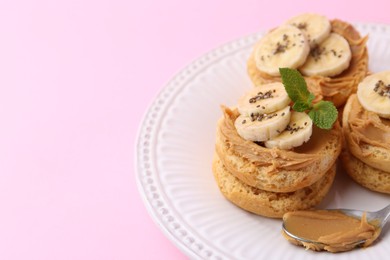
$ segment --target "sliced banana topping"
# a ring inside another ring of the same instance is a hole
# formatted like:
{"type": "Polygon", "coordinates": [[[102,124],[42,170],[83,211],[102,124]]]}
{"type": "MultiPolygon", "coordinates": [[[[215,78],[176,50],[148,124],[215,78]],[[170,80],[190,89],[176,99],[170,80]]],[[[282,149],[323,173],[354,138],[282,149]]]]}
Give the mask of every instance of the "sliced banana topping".
{"type": "Polygon", "coordinates": [[[304,65],[298,69],[305,75],[310,76],[316,75],[327,76],[335,76],[339,74],[349,67],[350,62],[352,56],[349,44],[345,38],[340,35],[335,33],[331,33],[323,42],[310,51],[310,53],[304,65]]]}
{"type": "Polygon", "coordinates": [[[235,126],[238,133],[244,139],[252,141],[261,142],[268,140],[280,134],[286,127],[290,121],[290,108],[289,106],[272,113],[266,114],[254,113],[250,115],[239,115],[235,121],[235,126]]]}
{"type": "Polygon", "coordinates": [[[294,26],[301,30],[306,36],[309,42],[311,48],[313,48],[317,45],[323,42],[329,35],[331,31],[331,24],[329,20],[324,16],[319,15],[315,14],[306,13],[306,14],[299,15],[290,19],[286,23],[294,26]]]}
{"type": "Polygon", "coordinates": [[[277,82],[264,85],[251,89],[238,100],[238,109],[239,113],[243,115],[260,114],[265,114],[277,111],[287,106],[291,101],[282,83],[277,82]]]}
{"type": "Polygon", "coordinates": [[[255,50],[255,60],[258,70],[274,76],[280,75],[279,70],[282,67],[297,68],[304,64],[309,53],[310,47],[308,40],[301,30],[291,25],[283,25],[265,35],[260,41],[255,50]]]}
{"type": "Polygon", "coordinates": [[[264,143],[267,148],[272,148],[276,147],[282,149],[290,149],[294,147],[298,147],[309,140],[312,134],[312,121],[308,115],[304,112],[300,112],[292,111],[290,121],[286,128],[278,135],[265,142],[264,143]]]}
{"type": "Polygon", "coordinates": [[[384,71],[366,77],[358,86],[357,95],[359,101],[364,108],[369,111],[376,113],[381,117],[386,118],[390,118],[390,71],[384,71]]]}

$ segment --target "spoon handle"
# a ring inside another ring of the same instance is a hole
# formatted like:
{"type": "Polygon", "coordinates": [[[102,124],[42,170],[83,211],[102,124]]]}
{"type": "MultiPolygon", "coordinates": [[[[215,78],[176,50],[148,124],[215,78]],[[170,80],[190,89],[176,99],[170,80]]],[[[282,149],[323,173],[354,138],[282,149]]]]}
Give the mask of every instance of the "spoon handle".
{"type": "Polygon", "coordinates": [[[381,219],[382,220],[380,225],[381,227],[382,228],[383,228],[389,219],[390,215],[390,205],[389,205],[384,208],[374,213],[377,213],[375,214],[377,219],[381,219]]]}

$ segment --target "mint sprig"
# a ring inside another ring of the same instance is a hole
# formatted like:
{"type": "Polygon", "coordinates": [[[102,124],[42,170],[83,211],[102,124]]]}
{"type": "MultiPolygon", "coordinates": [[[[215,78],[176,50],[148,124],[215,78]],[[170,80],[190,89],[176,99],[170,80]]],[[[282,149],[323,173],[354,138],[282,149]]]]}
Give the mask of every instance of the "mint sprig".
{"type": "Polygon", "coordinates": [[[289,97],[294,103],[292,109],[298,112],[306,112],[307,110],[309,116],[312,120],[314,124],[318,127],[322,129],[331,129],[338,116],[338,112],[336,108],[332,102],[322,100],[315,104],[312,103],[315,97],[312,93],[309,92],[307,85],[304,79],[298,70],[286,68],[281,68],[279,69],[283,84],[289,97]]]}

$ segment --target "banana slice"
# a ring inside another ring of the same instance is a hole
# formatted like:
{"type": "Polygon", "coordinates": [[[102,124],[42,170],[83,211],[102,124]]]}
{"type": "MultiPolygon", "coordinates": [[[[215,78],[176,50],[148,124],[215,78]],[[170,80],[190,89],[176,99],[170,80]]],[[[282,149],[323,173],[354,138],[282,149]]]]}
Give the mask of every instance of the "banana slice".
{"type": "Polygon", "coordinates": [[[273,113],[267,114],[258,114],[258,113],[250,115],[240,115],[235,121],[235,126],[239,135],[243,138],[247,140],[252,141],[262,142],[274,137],[280,134],[286,127],[290,121],[290,107],[288,106],[273,113]]]}
{"type": "Polygon", "coordinates": [[[317,75],[324,76],[335,76],[339,74],[349,67],[350,62],[352,57],[350,48],[349,44],[345,38],[340,35],[335,33],[331,33],[328,38],[323,41],[323,42],[313,49],[311,51],[309,55],[305,64],[301,67],[299,69],[304,75],[309,76],[317,75]]]}
{"type": "Polygon", "coordinates": [[[306,13],[306,14],[299,15],[290,19],[286,23],[294,26],[301,30],[306,36],[309,42],[311,48],[313,48],[324,41],[330,34],[331,30],[331,24],[329,20],[324,16],[319,15],[315,14],[306,13]]]}
{"type": "Polygon", "coordinates": [[[281,134],[265,142],[264,143],[267,148],[272,148],[276,147],[282,149],[290,149],[301,145],[309,140],[312,134],[312,121],[308,115],[304,112],[300,112],[292,111],[291,113],[291,117],[290,121],[288,125],[281,134]]]}
{"type": "Polygon", "coordinates": [[[367,77],[358,85],[357,94],[358,99],[362,106],[367,110],[376,113],[381,117],[386,118],[390,118],[390,71],[384,71],[382,72],[373,74],[367,77]]]}
{"type": "Polygon", "coordinates": [[[310,47],[305,35],[297,28],[291,25],[283,25],[265,35],[259,42],[255,50],[255,60],[257,68],[261,71],[270,75],[276,76],[280,75],[279,68],[282,67],[297,68],[304,64],[309,53],[310,47]]]}
{"type": "Polygon", "coordinates": [[[278,83],[271,83],[259,86],[261,87],[252,88],[238,100],[237,106],[239,113],[243,115],[260,114],[267,114],[281,109],[287,106],[291,101],[282,83],[276,82],[278,83]]]}

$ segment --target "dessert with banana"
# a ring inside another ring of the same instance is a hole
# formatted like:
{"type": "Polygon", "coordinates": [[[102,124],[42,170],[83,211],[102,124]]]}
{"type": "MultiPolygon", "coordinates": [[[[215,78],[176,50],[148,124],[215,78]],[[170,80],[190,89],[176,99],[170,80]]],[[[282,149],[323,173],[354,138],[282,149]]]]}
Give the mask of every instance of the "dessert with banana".
{"type": "Polygon", "coordinates": [[[258,88],[252,88],[239,99],[236,107],[232,108],[222,106],[223,117],[218,121],[216,135],[215,155],[213,162],[213,170],[215,178],[221,191],[226,198],[240,207],[256,214],[269,217],[280,218],[288,211],[312,208],[320,202],[327,193],[333,181],[335,174],[335,163],[341,150],[341,128],[337,121],[337,110],[330,102],[324,101],[313,103],[314,95],[308,91],[305,81],[296,70],[286,69],[281,69],[283,83],[278,82],[265,84],[258,88]]]}
{"type": "Polygon", "coordinates": [[[283,24],[264,35],[254,47],[247,64],[248,73],[255,86],[261,86],[266,83],[281,81],[278,68],[283,67],[297,69],[304,75],[310,91],[315,94],[317,99],[323,99],[332,101],[338,107],[345,103],[350,94],[355,93],[359,82],[368,74],[368,54],[366,46],[367,37],[361,37],[358,31],[349,23],[339,20],[332,20],[317,14],[303,14],[292,18],[283,24]]]}
{"type": "Polygon", "coordinates": [[[357,94],[351,95],[345,106],[342,119],[343,132],[345,143],[341,158],[346,172],[359,184],[371,190],[390,194],[390,71],[383,71],[366,77],[358,86],[357,94]]]}

